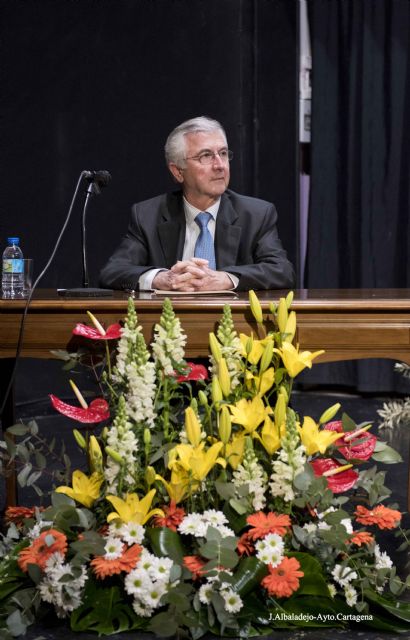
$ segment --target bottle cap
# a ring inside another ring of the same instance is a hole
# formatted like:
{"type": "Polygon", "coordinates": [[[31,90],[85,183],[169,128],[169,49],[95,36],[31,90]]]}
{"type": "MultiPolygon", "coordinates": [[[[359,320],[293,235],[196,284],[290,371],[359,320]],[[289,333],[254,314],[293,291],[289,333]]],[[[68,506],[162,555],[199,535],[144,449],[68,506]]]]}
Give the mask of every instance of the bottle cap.
{"type": "Polygon", "coordinates": [[[19,237],[9,237],[7,240],[9,245],[19,245],[20,240],[19,237]]]}

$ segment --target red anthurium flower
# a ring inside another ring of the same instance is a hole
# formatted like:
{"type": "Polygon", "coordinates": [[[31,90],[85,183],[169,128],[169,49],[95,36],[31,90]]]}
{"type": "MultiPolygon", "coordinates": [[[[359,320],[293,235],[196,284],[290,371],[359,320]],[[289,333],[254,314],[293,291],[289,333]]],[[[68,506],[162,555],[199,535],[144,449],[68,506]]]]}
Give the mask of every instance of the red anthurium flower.
{"type": "Polygon", "coordinates": [[[54,408],[60,413],[68,417],[76,420],[82,423],[97,423],[108,419],[110,416],[109,406],[106,400],[99,398],[93,400],[87,408],[72,406],[62,401],[50,393],[49,397],[54,408]]]}
{"type": "Polygon", "coordinates": [[[359,476],[358,473],[350,468],[347,470],[336,472],[337,469],[345,467],[335,460],[330,458],[322,459],[320,458],[311,462],[315,475],[320,476],[326,475],[329,489],[334,493],[340,493],[351,489],[355,484],[359,476]],[[327,476],[327,473],[331,473],[332,472],[335,474],[327,476]]]}
{"type": "Polygon", "coordinates": [[[187,362],[187,366],[188,370],[187,374],[178,376],[177,379],[178,382],[182,382],[191,380],[195,381],[200,380],[204,380],[208,379],[208,372],[205,366],[200,364],[196,364],[191,362],[187,362]]]}
{"type": "Polygon", "coordinates": [[[117,323],[111,325],[106,329],[104,335],[94,327],[88,326],[84,324],[78,323],[72,332],[75,335],[77,335],[94,340],[112,340],[117,339],[121,337],[121,325],[117,323]]]}
{"type": "MultiPolygon", "coordinates": [[[[348,460],[353,459],[364,460],[368,460],[373,453],[377,440],[376,436],[368,432],[364,432],[359,429],[357,435],[353,436],[353,432],[348,432],[344,438],[342,438],[335,443],[341,454],[348,460]]],[[[343,432],[342,421],[334,421],[325,425],[325,429],[339,432],[343,432]]]]}

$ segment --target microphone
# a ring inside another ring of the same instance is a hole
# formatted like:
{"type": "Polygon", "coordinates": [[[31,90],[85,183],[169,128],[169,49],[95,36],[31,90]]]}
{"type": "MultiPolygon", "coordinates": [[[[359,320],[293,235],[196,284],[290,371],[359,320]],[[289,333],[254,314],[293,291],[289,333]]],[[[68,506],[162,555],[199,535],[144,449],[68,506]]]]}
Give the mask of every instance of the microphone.
{"type": "Polygon", "coordinates": [[[89,281],[87,259],[86,234],[86,214],[89,200],[92,195],[99,195],[103,187],[107,186],[111,179],[111,174],[105,170],[83,170],[80,177],[85,179],[89,184],[87,189],[83,208],[82,217],[81,236],[82,240],[81,244],[82,252],[83,280],[82,288],[58,289],[59,295],[70,297],[104,297],[112,295],[112,290],[108,289],[93,288],[89,287],[89,281]]]}

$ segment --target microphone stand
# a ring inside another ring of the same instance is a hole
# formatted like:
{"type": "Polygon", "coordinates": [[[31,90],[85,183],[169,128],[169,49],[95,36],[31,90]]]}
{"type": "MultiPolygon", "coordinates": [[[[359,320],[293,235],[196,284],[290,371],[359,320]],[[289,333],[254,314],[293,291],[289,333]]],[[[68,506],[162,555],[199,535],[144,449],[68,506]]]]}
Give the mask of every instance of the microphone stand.
{"type": "Polygon", "coordinates": [[[105,184],[94,179],[88,178],[86,179],[89,180],[89,185],[86,192],[82,214],[81,231],[82,266],[83,277],[82,280],[82,287],[77,288],[63,289],[58,290],[59,295],[62,295],[68,297],[107,297],[112,296],[113,290],[109,289],[95,288],[89,286],[89,279],[87,255],[86,230],[86,216],[89,202],[92,195],[99,195],[101,192],[101,188],[105,184]]]}

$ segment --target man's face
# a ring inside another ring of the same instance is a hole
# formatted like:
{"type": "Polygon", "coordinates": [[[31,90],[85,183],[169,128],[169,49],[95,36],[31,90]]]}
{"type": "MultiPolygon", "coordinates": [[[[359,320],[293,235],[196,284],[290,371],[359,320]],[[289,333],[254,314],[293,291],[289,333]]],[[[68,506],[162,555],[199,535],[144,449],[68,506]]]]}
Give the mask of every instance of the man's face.
{"type": "Polygon", "coordinates": [[[194,206],[202,208],[216,202],[228,187],[230,174],[229,163],[228,159],[223,159],[216,153],[227,149],[226,139],[221,131],[190,133],[185,136],[185,167],[181,168],[170,164],[170,169],[177,181],[181,183],[186,199],[194,206]],[[215,154],[209,164],[199,162],[200,158],[207,153],[215,154]]]}

